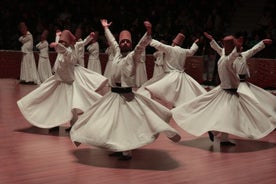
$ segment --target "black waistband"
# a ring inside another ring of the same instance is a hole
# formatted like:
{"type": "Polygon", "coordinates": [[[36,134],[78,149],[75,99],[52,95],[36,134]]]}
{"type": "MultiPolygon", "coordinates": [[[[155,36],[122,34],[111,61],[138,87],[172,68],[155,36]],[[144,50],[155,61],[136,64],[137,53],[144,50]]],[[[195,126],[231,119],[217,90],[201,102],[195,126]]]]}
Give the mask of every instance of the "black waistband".
{"type": "Polygon", "coordinates": [[[246,80],[246,75],[244,73],[243,75],[239,75],[240,80],[241,82],[245,82],[246,80]]]}
{"type": "Polygon", "coordinates": [[[237,91],[237,89],[235,88],[232,88],[228,89],[223,89],[226,91],[232,93],[236,93],[237,91]]]}
{"type": "Polygon", "coordinates": [[[111,87],[111,91],[115,93],[120,93],[118,94],[123,93],[131,93],[132,92],[132,88],[130,87],[111,87]]]}

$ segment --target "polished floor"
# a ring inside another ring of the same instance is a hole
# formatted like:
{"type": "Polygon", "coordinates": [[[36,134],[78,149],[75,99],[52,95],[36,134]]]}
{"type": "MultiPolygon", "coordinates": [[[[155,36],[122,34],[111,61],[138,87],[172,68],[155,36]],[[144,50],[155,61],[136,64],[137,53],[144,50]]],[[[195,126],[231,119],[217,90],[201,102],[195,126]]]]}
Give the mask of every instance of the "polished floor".
{"type": "Polygon", "coordinates": [[[36,85],[29,85],[19,84],[17,80],[13,79],[0,79],[0,184],[74,184],[95,184],[99,183],[110,184],[246,184],[250,183],[263,184],[272,184],[276,183],[276,130],[261,140],[251,140],[241,139],[237,137],[231,137],[238,145],[230,147],[220,147],[218,142],[211,143],[206,135],[201,137],[194,137],[179,129],[171,119],[172,126],[181,132],[182,139],[179,144],[171,142],[162,134],[154,143],[133,151],[133,160],[127,161],[120,161],[113,157],[109,157],[107,152],[94,147],[83,145],[77,148],[73,144],[65,131],[66,125],[60,127],[59,131],[53,132],[31,126],[24,118],[17,107],[16,101],[37,87],[36,85]]]}

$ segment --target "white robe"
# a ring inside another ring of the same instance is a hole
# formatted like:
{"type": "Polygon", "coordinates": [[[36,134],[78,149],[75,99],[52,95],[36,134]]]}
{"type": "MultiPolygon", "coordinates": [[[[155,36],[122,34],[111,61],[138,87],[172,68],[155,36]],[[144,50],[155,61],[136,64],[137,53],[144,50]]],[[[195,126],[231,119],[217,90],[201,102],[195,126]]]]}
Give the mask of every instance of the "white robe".
{"type": "Polygon", "coordinates": [[[19,40],[22,44],[21,51],[23,55],[22,58],[21,62],[20,75],[20,80],[26,82],[34,82],[35,84],[39,84],[41,83],[38,75],[37,68],[33,52],[33,38],[32,34],[28,31],[26,35],[19,38],[19,40]]]}
{"type": "Polygon", "coordinates": [[[111,79],[112,61],[113,61],[115,53],[115,49],[114,51],[113,47],[109,46],[105,51],[105,55],[106,54],[108,55],[108,59],[106,65],[104,73],[104,76],[108,78],[110,81],[111,79]]]}
{"type": "MultiPolygon", "coordinates": [[[[125,151],[134,149],[141,147],[154,141],[160,132],[166,132],[168,136],[177,134],[176,130],[169,126],[171,115],[170,111],[166,108],[150,99],[136,93],[135,92],[131,93],[121,94],[113,92],[109,92],[86,111],[73,126],[70,132],[70,136],[73,142],[77,142],[90,145],[95,146],[112,151],[125,151]]],[[[150,40],[149,36],[144,36],[132,52],[130,52],[127,56],[123,57],[118,44],[115,40],[109,29],[105,29],[106,37],[116,51],[112,64],[111,81],[111,86],[114,87],[120,82],[122,87],[130,87],[135,86],[135,63],[139,61],[142,52],[150,40]]]]}
{"type": "Polygon", "coordinates": [[[157,51],[153,53],[154,58],[155,58],[154,67],[153,76],[151,77],[156,77],[157,75],[165,73],[164,72],[164,52],[162,51],[157,51]]]}
{"type": "Polygon", "coordinates": [[[77,63],[84,67],[85,67],[84,56],[85,50],[85,46],[91,41],[91,37],[89,36],[84,40],[83,40],[80,38],[75,44],[76,55],[77,59],[77,63]]]}
{"type": "Polygon", "coordinates": [[[49,43],[45,40],[40,42],[36,45],[36,48],[39,49],[39,55],[38,68],[38,72],[41,82],[43,82],[51,76],[52,76],[51,66],[49,58],[48,47],[49,43]]]}
{"type": "Polygon", "coordinates": [[[55,49],[61,54],[59,58],[57,68],[55,74],[44,82],[37,88],[22,98],[17,103],[19,108],[26,119],[33,125],[42,128],[52,128],[68,122],[73,119],[74,115],[83,113],[86,110],[97,100],[102,97],[94,91],[106,85],[107,79],[104,77],[95,79],[96,75],[90,71],[78,65],[76,67],[76,55],[73,49],[67,48],[60,44],[55,49]]]}
{"type": "Polygon", "coordinates": [[[136,87],[140,87],[143,84],[148,80],[147,76],[146,65],[146,51],[143,51],[140,59],[140,62],[137,62],[136,67],[136,73],[135,77],[136,83],[136,87]]]}
{"type": "Polygon", "coordinates": [[[102,74],[101,63],[99,56],[99,46],[98,42],[95,42],[91,44],[87,47],[87,49],[89,53],[88,63],[87,68],[100,74],[102,74]]]}
{"type": "Polygon", "coordinates": [[[174,46],[174,47],[167,45],[155,40],[152,40],[150,45],[165,53],[164,58],[164,65],[165,73],[160,74],[146,82],[139,88],[137,92],[143,95],[148,97],[152,97],[160,99],[167,103],[171,104],[175,107],[192,99],[202,94],[206,93],[206,90],[195,80],[187,74],[185,73],[184,69],[186,58],[193,55],[198,50],[198,46],[194,43],[190,49],[184,49],[178,46],[174,46]]]}
{"type": "MultiPolygon", "coordinates": [[[[272,121],[275,125],[276,126],[275,122],[276,118],[276,98],[274,95],[267,91],[253,84],[246,81],[241,81],[239,85],[243,90],[243,93],[248,95],[254,99],[261,108],[265,110],[267,114],[269,114],[274,121],[272,121]]],[[[255,55],[256,53],[265,48],[265,45],[262,40],[261,42],[260,42],[250,49],[241,53],[239,57],[234,61],[234,67],[238,75],[244,75],[246,79],[250,77],[250,73],[249,68],[247,63],[248,59],[255,55]]]]}
{"type": "Polygon", "coordinates": [[[212,40],[211,45],[218,53],[221,57],[218,62],[218,72],[221,80],[221,84],[212,90],[172,110],[174,120],[182,129],[191,134],[196,136],[200,136],[209,131],[216,131],[228,133],[244,138],[259,139],[265,136],[275,129],[275,127],[271,121],[276,121],[267,113],[266,113],[262,107],[258,105],[256,98],[245,91],[243,86],[239,85],[239,79],[233,66],[233,62],[239,56],[235,48],[230,55],[225,56],[224,49],[221,48],[212,40]],[[237,89],[237,93],[233,93],[223,89],[237,89]]]}
{"type": "MultiPolygon", "coordinates": [[[[53,67],[52,68],[52,72],[55,73],[58,66],[61,55],[62,54],[57,52],[57,54],[55,62],[53,67]]],[[[55,41],[57,44],[59,41],[60,37],[61,36],[56,34],[55,41]]]]}

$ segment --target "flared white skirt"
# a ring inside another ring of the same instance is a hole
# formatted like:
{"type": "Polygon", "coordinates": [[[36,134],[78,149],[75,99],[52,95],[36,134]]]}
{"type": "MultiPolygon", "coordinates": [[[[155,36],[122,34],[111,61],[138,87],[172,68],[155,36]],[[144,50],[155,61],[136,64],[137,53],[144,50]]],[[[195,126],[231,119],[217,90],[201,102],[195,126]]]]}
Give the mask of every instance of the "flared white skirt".
{"type": "MultiPolygon", "coordinates": [[[[265,110],[275,121],[272,122],[276,123],[276,96],[269,92],[251,83],[243,82],[241,82],[240,85],[240,89],[243,88],[244,93],[251,94],[250,97],[254,96],[255,100],[257,100],[259,106],[265,110]]],[[[276,127],[276,124],[275,125],[276,127]]]]}
{"type": "Polygon", "coordinates": [[[104,76],[94,71],[92,71],[79,65],[76,65],[75,68],[74,72],[75,76],[75,81],[79,84],[81,84],[87,88],[94,91],[99,91],[104,88],[107,84],[108,83],[108,79],[104,76]]]}
{"type": "Polygon", "coordinates": [[[144,84],[148,79],[147,80],[146,64],[144,62],[140,62],[135,65],[137,65],[136,68],[136,78],[135,76],[136,83],[136,87],[139,87],[143,85],[141,84],[144,84]]]}
{"type": "Polygon", "coordinates": [[[171,112],[166,108],[156,102],[141,95],[134,93],[134,100],[129,101],[122,95],[113,92],[109,92],[92,106],[84,114],[80,116],[77,122],[73,126],[70,133],[70,136],[73,142],[77,142],[106,149],[110,151],[123,151],[135,149],[137,148],[153,142],[157,137],[160,132],[164,132],[168,135],[177,134],[179,133],[168,124],[171,118],[171,112]]]}
{"type": "Polygon", "coordinates": [[[193,99],[198,96],[207,92],[200,84],[187,74],[185,72],[171,71],[173,72],[165,73],[161,74],[153,78],[148,81],[141,87],[137,90],[138,93],[148,97],[152,97],[160,99],[166,102],[171,104],[176,107],[188,101],[193,99]]]}
{"type": "Polygon", "coordinates": [[[73,111],[79,114],[83,113],[86,110],[97,100],[102,96],[92,90],[90,90],[81,84],[76,82],[76,81],[71,84],[64,83],[56,79],[56,75],[49,78],[37,88],[22,98],[17,102],[19,108],[23,115],[29,122],[35,126],[42,128],[51,128],[62,124],[67,123],[73,118],[73,111]]]}
{"type": "Polygon", "coordinates": [[[159,65],[155,64],[154,67],[153,76],[151,77],[156,77],[156,76],[164,73],[164,70],[163,65],[159,65]]]}
{"type": "Polygon", "coordinates": [[[106,66],[104,72],[104,76],[109,79],[111,78],[111,74],[112,64],[112,60],[108,60],[108,63],[107,61],[106,66]]]}
{"type": "Polygon", "coordinates": [[[237,93],[231,93],[224,90],[219,86],[210,91],[206,94],[200,96],[195,99],[173,109],[172,108],[173,118],[180,127],[187,132],[195,136],[200,136],[209,131],[216,131],[228,133],[244,138],[255,139],[259,139],[265,136],[275,129],[275,118],[264,109],[252,94],[247,87],[242,85],[238,89],[237,93]]]}

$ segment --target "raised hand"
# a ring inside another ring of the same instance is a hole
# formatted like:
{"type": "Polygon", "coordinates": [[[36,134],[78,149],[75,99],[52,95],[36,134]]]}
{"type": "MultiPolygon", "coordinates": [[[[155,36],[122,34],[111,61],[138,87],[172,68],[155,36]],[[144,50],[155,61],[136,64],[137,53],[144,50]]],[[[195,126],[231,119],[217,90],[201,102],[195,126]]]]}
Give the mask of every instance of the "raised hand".
{"type": "Polygon", "coordinates": [[[48,46],[51,48],[52,48],[56,47],[58,43],[54,42],[53,42],[48,46]]]}
{"type": "Polygon", "coordinates": [[[90,35],[90,37],[94,38],[95,36],[95,32],[91,32],[90,35]]]}
{"type": "Polygon", "coordinates": [[[152,24],[148,21],[144,21],[144,25],[147,30],[147,34],[150,35],[151,35],[152,31],[152,24]]]}
{"type": "Polygon", "coordinates": [[[272,40],[270,39],[264,39],[263,42],[264,44],[268,45],[272,44],[272,40]]]}
{"type": "Polygon", "coordinates": [[[197,44],[200,40],[198,38],[193,42],[197,44]]]}
{"type": "Polygon", "coordinates": [[[210,41],[214,39],[213,38],[212,35],[211,35],[206,32],[204,32],[204,36],[210,40],[210,41]]]}
{"type": "Polygon", "coordinates": [[[56,31],[56,35],[59,36],[61,35],[61,32],[58,28],[56,31]]]}
{"type": "Polygon", "coordinates": [[[108,28],[112,23],[113,22],[108,23],[106,19],[102,19],[100,20],[102,25],[104,28],[108,28]]]}

